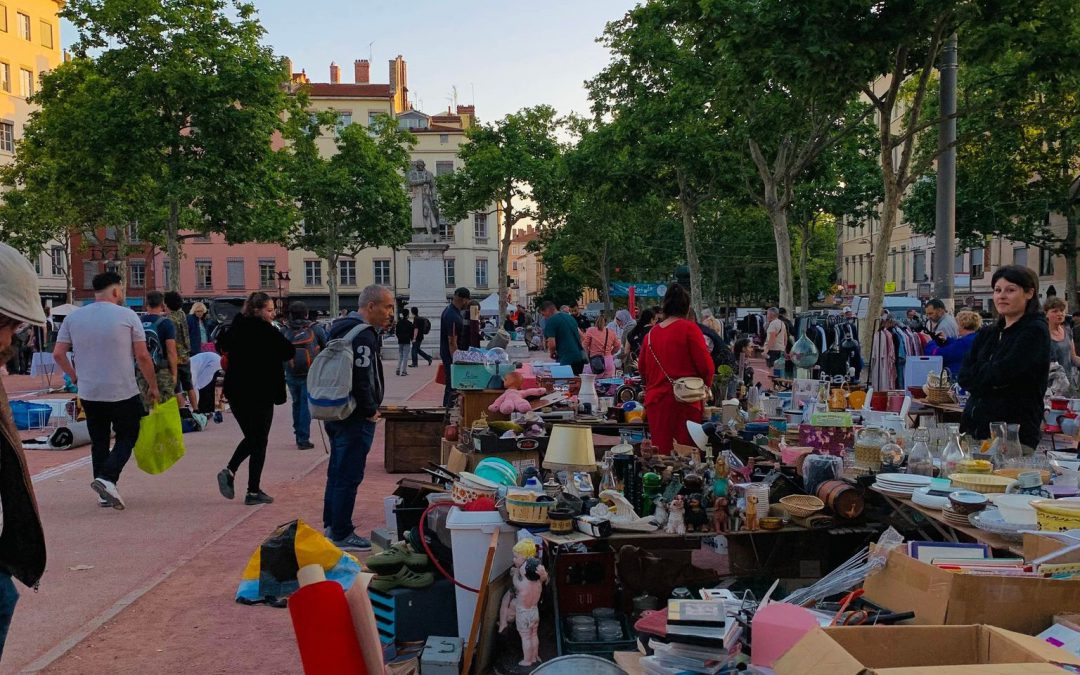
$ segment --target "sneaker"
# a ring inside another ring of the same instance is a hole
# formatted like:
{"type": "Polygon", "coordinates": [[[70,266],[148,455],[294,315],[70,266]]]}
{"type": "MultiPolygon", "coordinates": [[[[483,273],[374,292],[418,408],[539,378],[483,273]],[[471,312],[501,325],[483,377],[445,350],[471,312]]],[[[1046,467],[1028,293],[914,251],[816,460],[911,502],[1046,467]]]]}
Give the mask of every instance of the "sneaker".
{"type": "Polygon", "coordinates": [[[271,504],[275,500],[270,496],[261,490],[255,493],[249,492],[245,494],[245,505],[271,504]]]}
{"type": "Polygon", "coordinates": [[[104,499],[99,497],[98,502],[99,507],[107,508],[112,506],[111,505],[108,501],[104,499]]]}
{"type": "Polygon", "coordinates": [[[108,505],[118,510],[124,510],[125,504],[113,482],[100,478],[95,478],[91,484],[92,489],[98,494],[100,499],[106,501],[108,505]]]}
{"type": "Polygon", "coordinates": [[[415,552],[407,543],[399,542],[384,551],[369,557],[365,561],[365,565],[373,572],[380,575],[391,575],[398,572],[404,566],[418,572],[427,571],[430,566],[430,561],[426,554],[415,552]]]}
{"type": "Polygon", "coordinates": [[[433,360],[429,358],[427,361],[427,363],[429,367],[432,366],[433,362],[433,360]]]}
{"type": "Polygon", "coordinates": [[[305,450],[312,449],[316,446],[309,441],[305,441],[301,442],[297,442],[297,448],[300,450],[305,450]]]}
{"type": "MultiPolygon", "coordinates": [[[[333,540],[331,537],[331,542],[337,547],[345,551],[356,551],[363,552],[370,551],[372,547],[371,543],[368,539],[358,535],[354,532],[341,540],[333,540]]],[[[326,531],[329,535],[329,530],[326,531]]]]}
{"type": "Polygon", "coordinates": [[[216,423],[222,423],[223,421],[223,416],[221,411],[215,411],[213,414],[213,421],[216,423]]]}
{"type": "Polygon", "coordinates": [[[234,499],[235,494],[234,487],[234,475],[229,469],[225,468],[220,471],[217,475],[217,479],[219,490],[223,497],[230,500],[234,499]]]}
{"type": "Polygon", "coordinates": [[[418,573],[404,566],[395,574],[386,576],[380,575],[375,577],[370,583],[369,588],[384,593],[398,587],[413,588],[424,588],[430,586],[434,581],[434,575],[430,572],[418,573]]]}

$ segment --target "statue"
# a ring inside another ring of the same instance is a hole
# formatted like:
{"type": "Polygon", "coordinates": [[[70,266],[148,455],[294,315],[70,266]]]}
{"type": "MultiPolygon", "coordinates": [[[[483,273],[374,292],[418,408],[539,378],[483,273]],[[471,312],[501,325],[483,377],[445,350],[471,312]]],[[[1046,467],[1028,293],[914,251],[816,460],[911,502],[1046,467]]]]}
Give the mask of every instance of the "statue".
{"type": "Polygon", "coordinates": [[[726,496],[716,498],[714,502],[713,523],[714,530],[721,533],[726,533],[728,528],[729,520],[727,511],[729,501],[726,496]]]}
{"type": "Polygon", "coordinates": [[[538,558],[535,542],[525,538],[513,547],[513,566],[511,570],[512,588],[505,593],[501,603],[499,630],[501,632],[506,629],[510,620],[514,620],[521,639],[523,656],[518,665],[528,667],[540,662],[539,651],[538,629],[540,619],[538,605],[542,592],[543,583],[547,582],[548,574],[538,558]]]}
{"type": "Polygon", "coordinates": [[[703,503],[703,496],[699,493],[693,493],[688,497],[684,515],[684,520],[687,531],[700,531],[704,532],[709,530],[709,521],[706,508],[703,503]]]}
{"type": "Polygon", "coordinates": [[[682,496],[678,495],[672,501],[669,506],[669,512],[668,521],[665,528],[666,534],[677,534],[682,535],[686,533],[686,529],[684,519],[684,502],[682,496]]]}
{"type": "Polygon", "coordinates": [[[412,227],[415,232],[423,232],[432,238],[438,234],[440,218],[437,198],[435,177],[431,172],[427,171],[423,160],[416,160],[407,174],[407,178],[412,202],[412,227]]]}
{"type": "Polygon", "coordinates": [[[759,527],[759,521],[757,512],[758,498],[756,495],[751,495],[746,498],[746,507],[744,517],[744,529],[751,531],[756,531],[759,527]]]}

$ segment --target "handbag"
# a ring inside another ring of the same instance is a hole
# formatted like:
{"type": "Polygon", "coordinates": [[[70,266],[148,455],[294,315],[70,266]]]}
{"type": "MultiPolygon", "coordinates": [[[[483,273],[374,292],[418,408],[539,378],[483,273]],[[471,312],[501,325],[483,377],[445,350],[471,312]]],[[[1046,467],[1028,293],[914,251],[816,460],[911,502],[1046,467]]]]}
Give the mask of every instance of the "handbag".
{"type": "Polygon", "coordinates": [[[609,333],[605,328],[605,337],[603,347],[603,354],[591,356],[589,362],[590,368],[594,374],[599,375],[606,371],[606,363],[605,361],[606,349],[609,333]]]}
{"type": "Polygon", "coordinates": [[[709,398],[710,393],[702,378],[693,376],[674,379],[669,376],[656,355],[650,340],[649,349],[658,366],[671,385],[676,400],[683,403],[695,403],[703,401],[709,398]]]}

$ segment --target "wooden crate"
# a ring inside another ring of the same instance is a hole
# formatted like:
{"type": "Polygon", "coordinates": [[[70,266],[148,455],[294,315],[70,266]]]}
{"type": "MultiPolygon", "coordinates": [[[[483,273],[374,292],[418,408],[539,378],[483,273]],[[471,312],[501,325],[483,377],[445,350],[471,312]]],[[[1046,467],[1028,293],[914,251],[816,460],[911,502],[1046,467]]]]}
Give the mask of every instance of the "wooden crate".
{"type": "Polygon", "coordinates": [[[489,420],[505,420],[509,417],[500,413],[492,413],[488,411],[488,406],[504,392],[500,390],[477,390],[473,391],[459,391],[462,415],[462,428],[470,428],[472,423],[486,413],[489,420]]]}
{"type": "Polygon", "coordinates": [[[444,424],[444,408],[431,408],[429,409],[403,409],[383,412],[382,416],[386,421],[384,459],[384,469],[390,473],[419,473],[431,462],[438,464],[441,458],[441,446],[444,424]]]}

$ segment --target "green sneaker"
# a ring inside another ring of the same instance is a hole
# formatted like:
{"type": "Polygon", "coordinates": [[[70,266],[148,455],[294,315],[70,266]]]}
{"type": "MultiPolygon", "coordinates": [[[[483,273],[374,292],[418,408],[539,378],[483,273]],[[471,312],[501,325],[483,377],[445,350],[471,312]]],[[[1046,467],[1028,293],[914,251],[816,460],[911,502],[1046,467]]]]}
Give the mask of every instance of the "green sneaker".
{"type": "Polygon", "coordinates": [[[435,581],[432,572],[417,573],[403,565],[400,570],[395,574],[387,576],[376,576],[370,583],[370,588],[382,593],[386,593],[394,588],[401,587],[418,589],[428,587],[435,581]]]}
{"type": "Polygon", "coordinates": [[[430,561],[426,554],[415,552],[406,542],[398,542],[386,550],[367,558],[364,562],[369,569],[379,575],[393,575],[405,567],[418,572],[427,571],[430,566],[430,561]]]}

